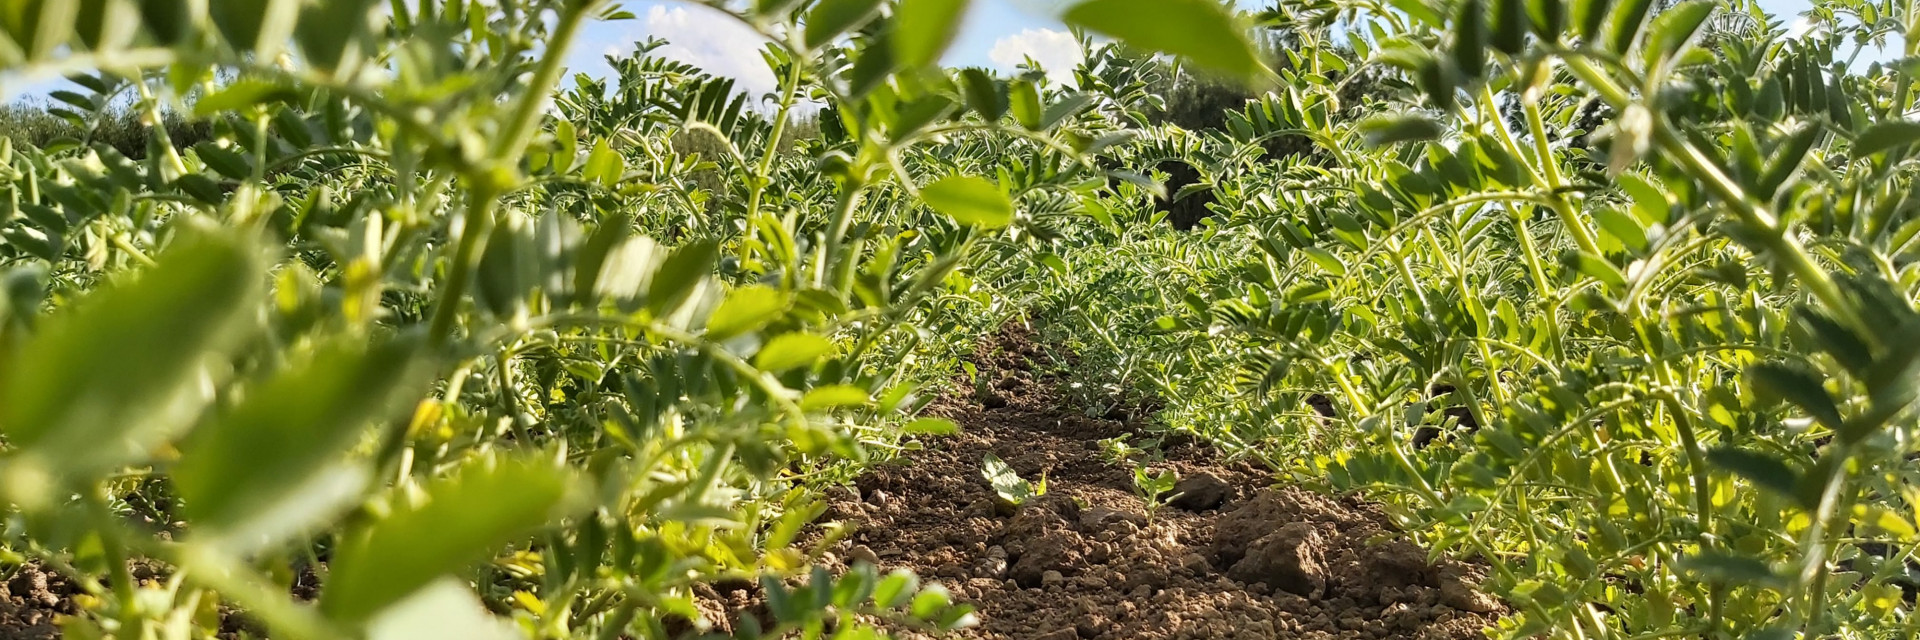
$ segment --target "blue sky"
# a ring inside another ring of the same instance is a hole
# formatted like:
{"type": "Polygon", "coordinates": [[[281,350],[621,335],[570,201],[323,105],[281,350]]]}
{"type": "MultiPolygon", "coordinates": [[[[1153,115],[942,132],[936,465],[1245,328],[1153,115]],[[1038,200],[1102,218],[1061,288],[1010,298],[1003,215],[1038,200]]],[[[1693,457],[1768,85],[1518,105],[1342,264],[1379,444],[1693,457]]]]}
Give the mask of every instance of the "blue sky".
{"type": "MultiPolygon", "coordinates": [[[[672,42],[659,54],[700,66],[710,72],[737,78],[744,89],[760,94],[772,89],[773,78],[758,54],[761,44],[756,35],[731,19],[698,4],[673,0],[626,0],[622,3],[637,19],[594,23],[585,30],[568,55],[571,69],[601,76],[605,71],[604,55],[631,52],[634,43],[656,35],[672,42]]],[[[1080,55],[1064,26],[1050,16],[1073,0],[973,0],[962,31],[943,62],[952,66],[977,66],[1009,71],[1030,55],[1053,73],[1067,75],[1080,55]]],[[[65,82],[58,80],[23,83],[0,80],[0,100],[42,95],[65,82]]],[[[1759,0],[1763,7],[1790,25],[1811,6],[1811,0],[1759,0]]]]}
{"type": "MultiPolygon", "coordinates": [[[[606,68],[601,56],[631,49],[631,42],[657,35],[673,43],[660,54],[694,64],[711,72],[737,78],[747,90],[763,93],[772,87],[773,77],[760,60],[754,35],[738,24],[702,6],[671,0],[628,0],[624,4],[638,19],[594,24],[584,35],[570,56],[573,69],[599,74],[606,68]]],[[[1073,0],[973,0],[963,29],[943,61],[950,66],[976,66],[1010,70],[1030,55],[1057,77],[1068,78],[1079,56],[1075,43],[1062,24],[1052,16],[1073,0]]],[[[1799,14],[1811,7],[1811,0],[1760,0],[1761,6],[1791,25],[1799,14]]]]}

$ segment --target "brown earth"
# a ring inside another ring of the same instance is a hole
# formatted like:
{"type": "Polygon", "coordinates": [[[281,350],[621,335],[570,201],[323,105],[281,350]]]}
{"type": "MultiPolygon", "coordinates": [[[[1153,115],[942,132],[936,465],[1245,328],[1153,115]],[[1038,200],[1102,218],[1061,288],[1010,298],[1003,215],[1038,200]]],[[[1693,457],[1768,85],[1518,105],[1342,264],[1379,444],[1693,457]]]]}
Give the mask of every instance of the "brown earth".
{"type": "MultiPolygon", "coordinates": [[[[976,397],[941,400],[930,412],[957,421],[963,431],[866,473],[850,488],[833,491],[828,518],[858,527],[826,562],[842,565],[866,560],[888,570],[904,567],[948,587],[958,600],[975,605],[980,624],[948,637],[1027,640],[1134,640],[1242,638],[1477,639],[1505,607],[1474,587],[1483,575],[1477,567],[1454,561],[1429,562],[1425,551],[1399,539],[1382,511],[1362,501],[1273,487],[1266,473],[1244,463],[1227,463],[1214,449],[1188,439],[1167,439],[1158,449],[1165,459],[1145,463],[1152,471],[1174,470],[1182,480],[1169,504],[1148,517],[1128,466],[1113,463],[1102,453],[1101,440],[1127,435],[1138,445],[1146,436],[1123,422],[1087,417],[1063,407],[1054,382],[1034,375],[1048,359],[1021,330],[1010,330],[976,352],[974,361],[990,390],[976,397]],[[1045,479],[1047,493],[1016,508],[999,501],[981,472],[986,453],[995,454],[1031,483],[1045,479]]],[[[750,606],[750,592],[729,592],[713,610],[750,606]]],[[[896,630],[900,637],[920,638],[918,631],[896,630]]],[[[730,626],[721,615],[708,616],[719,627],[730,626]]]]}
{"type": "Polygon", "coordinates": [[[56,616],[74,613],[71,596],[79,592],[77,587],[57,573],[30,565],[21,567],[0,585],[0,640],[46,640],[61,637],[56,623],[56,616]]]}

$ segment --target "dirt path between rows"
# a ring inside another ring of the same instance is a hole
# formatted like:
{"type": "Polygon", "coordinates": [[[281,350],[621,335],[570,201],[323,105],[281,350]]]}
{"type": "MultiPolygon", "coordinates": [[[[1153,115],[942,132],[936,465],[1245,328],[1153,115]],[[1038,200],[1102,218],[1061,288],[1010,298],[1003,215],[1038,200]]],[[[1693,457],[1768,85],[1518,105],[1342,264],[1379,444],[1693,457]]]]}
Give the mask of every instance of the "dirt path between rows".
{"type": "Polygon", "coordinates": [[[1267,474],[1245,464],[1223,464],[1211,447],[1190,441],[1161,444],[1163,459],[1146,466],[1179,473],[1178,496],[1148,519],[1130,467],[1112,463],[1099,441],[1124,435],[1143,440],[1126,422],[1093,418],[1063,407],[1056,382],[1036,377],[1048,357],[1016,328],[981,346],[973,361],[995,390],[986,397],[941,400],[931,413],[957,421],[963,431],[862,476],[854,489],[835,492],[828,517],[858,526],[833,562],[868,560],[888,569],[904,566],[945,585],[962,601],[976,605],[980,625],[956,634],[963,638],[1027,640],[1134,640],[1253,638],[1373,639],[1404,638],[1427,640],[1479,638],[1504,607],[1474,587],[1482,576],[1478,567],[1451,561],[1429,563],[1425,551],[1397,538],[1381,510],[1356,499],[1335,499],[1291,488],[1273,488],[1267,474]],[[983,457],[992,452],[1030,482],[1045,478],[1047,493],[1015,509],[999,503],[982,473],[983,457]]]}

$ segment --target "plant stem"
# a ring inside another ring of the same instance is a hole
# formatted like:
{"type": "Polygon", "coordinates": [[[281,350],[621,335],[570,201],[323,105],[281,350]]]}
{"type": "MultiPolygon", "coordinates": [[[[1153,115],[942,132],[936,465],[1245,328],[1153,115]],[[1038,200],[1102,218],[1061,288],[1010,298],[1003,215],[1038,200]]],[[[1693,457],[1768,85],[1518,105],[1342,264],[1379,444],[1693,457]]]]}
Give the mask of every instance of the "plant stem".
{"type": "Polygon", "coordinates": [[[96,487],[87,494],[86,503],[93,522],[93,527],[100,540],[105,561],[108,565],[110,587],[118,603],[119,620],[123,626],[121,632],[130,637],[142,637],[144,624],[138,610],[137,584],[128,567],[128,557],[123,527],[111,511],[105,489],[96,487]]]}
{"type": "Polygon", "coordinates": [[[434,345],[444,345],[450,337],[457,321],[458,309],[465,296],[472,271],[476,268],[487,235],[491,232],[496,196],[488,187],[478,187],[469,197],[467,209],[452,231],[458,239],[455,254],[448,266],[447,283],[436,302],[429,326],[429,338],[434,345]]]}
{"type": "Polygon", "coordinates": [[[773,161],[779,150],[779,144],[789,123],[792,108],[797,98],[797,90],[802,78],[803,68],[799,60],[789,60],[789,71],[784,83],[779,109],[750,184],[746,214],[749,224],[758,215],[763,195],[771,177],[773,161]]]}
{"type": "Polygon", "coordinates": [[[174,174],[169,179],[185,175],[189,172],[173,143],[162,116],[158,109],[157,103],[143,76],[134,82],[142,103],[142,107],[153,122],[152,127],[157,144],[166,163],[165,167],[174,174]]]}
{"type": "Polygon", "coordinates": [[[565,68],[566,52],[588,14],[600,3],[596,0],[561,9],[556,29],[546,43],[542,58],[500,136],[496,140],[491,154],[495,160],[518,159],[530,140],[542,119],[542,113],[565,68]]]}
{"type": "Polygon", "coordinates": [[[850,182],[845,185],[837,202],[833,222],[826,234],[822,255],[821,270],[815,274],[815,284],[821,286],[837,284],[840,267],[843,258],[840,254],[844,246],[844,239],[852,224],[853,215],[865,186],[850,182]]]}
{"type": "MultiPolygon", "coordinates": [[[[1601,255],[1597,243],[1578,214],[1562,193],[1558,168],[1550,166],[1555,162],[1544,146],[1544,126],[1534,132],[1536,146],[1540,155],[1537,162],[1542,168],[1521,162],[1533,182],[1545,189],[1550,209],[1555,213],[1581,250],[1594,255],[1601,255]]],[[[1480,89],[1480,100],[1483,113],[1496,133],[1499,140],[1517,163],[1527,157],[1499,115],[1490,86],[1482,85],[1480,89]]],[[[1538,114],[1536,106],[1530,114],[1530,120],[1537,121],[1538,114]]]]}

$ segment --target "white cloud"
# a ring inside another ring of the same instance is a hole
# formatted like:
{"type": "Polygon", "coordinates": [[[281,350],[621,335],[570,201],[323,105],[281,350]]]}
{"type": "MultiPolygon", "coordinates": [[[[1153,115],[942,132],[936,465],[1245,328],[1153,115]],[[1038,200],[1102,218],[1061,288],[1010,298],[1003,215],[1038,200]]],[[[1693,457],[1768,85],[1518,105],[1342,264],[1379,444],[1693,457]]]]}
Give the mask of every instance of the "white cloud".
{"type": "Polygon", "coordinates": [[[736,20],[710,8],[698,5],[652,5],[637,22],[600,23],[582,34],[583,38],[575,44],[568,67],[573,71],[600,77],[607,77],[610,72],[603,56],[622,56],[633,52],[635,43],[655,36],[670,43],[654,51],[654,55],[693,65],[711,74],[735,79],[737,87],[756,99],[776,89],[777,81],[759,52],[767,42],[760,34],[736,20]]]}
{"type": "Polygon", "coordinates": [[[1063,83],[1072,82],[1074,69],[1083,59],[1083,54],[1078,43],[1070,32],[1043,28],[1039,29],[1028,29],[998,39],[988,53],[989,60],[1004,70],[1012,70],[1030,58],[1038,62],[1054,82],[1063,83]]]}
{"type": "Polygon", "coordinates": [[[696,66],[712,74],[736,79],[740,87],[756,97],[774,90],[778,82],[760,53],[766,41],[761,35],[739,22],[712,9],[700,6],[676,6],[671,8],[656,5],[646,14],[644,34],[667,39],[670,44],[655,51],[657,55],[696,66]]]}
{"type": "Polygon", "coordinates": [[[1791,23],[1786,30],[1786,35],[1790,38],[1799,38],[1806,35],[1814,29],[1815,25],[1811,19],[1803,16],[1791,23]]]}

